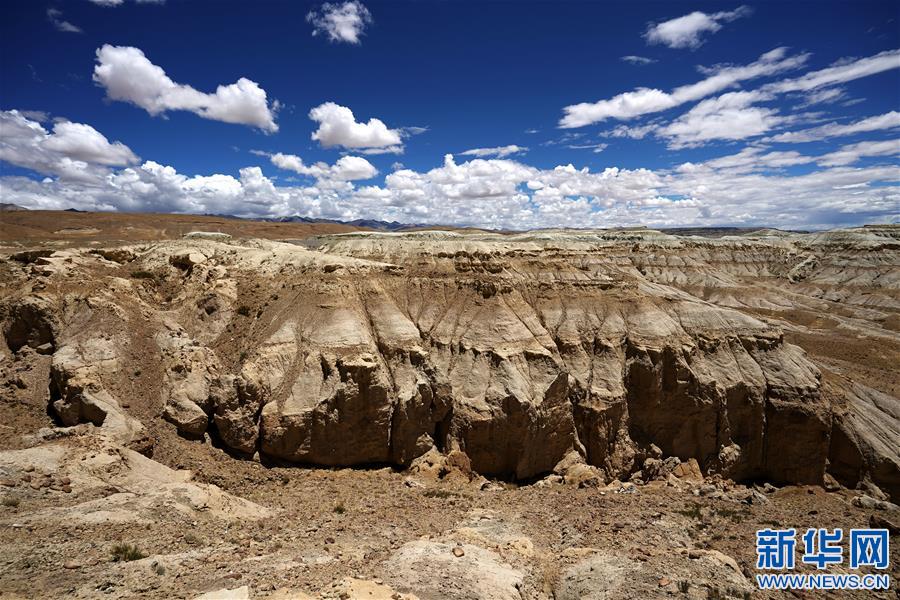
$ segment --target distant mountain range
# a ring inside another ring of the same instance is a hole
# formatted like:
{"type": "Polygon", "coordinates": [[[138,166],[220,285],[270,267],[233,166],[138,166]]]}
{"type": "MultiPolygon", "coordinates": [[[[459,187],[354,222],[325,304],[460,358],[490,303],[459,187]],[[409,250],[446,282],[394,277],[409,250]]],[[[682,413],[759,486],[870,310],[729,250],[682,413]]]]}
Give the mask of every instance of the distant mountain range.
{"type": "MultiPolygon", "coordinates": [[[[763,227],[740,227],[718,226],[712,226],[708,227],[688,227],[658,228],[658,230],[668,234],[680,236],[691,236],[712,237],[716,238],[724,236],[736,236],[753,234],[768,229],[763,227]]],[[[808,233],[808,231],[800,230],[785,230],[769,229],[774,232],[779,231],[782,233],[808,233]]]]}
{"type": "Polygon", "coordinates": [[[390,222],[371,219],[358,219],[349,221],[345,221],[332,219],[314,218],[298,216],[276,218],[260,219],[261,220],[273,222],[299,222],[313,224],[337,224],[358,227],[363,227],[383,231],[397,231],[412,228],[428,227],[428,224],[412,224],[402,223],[395,221],[390,222]]]}
{"type": "MultiPolygon", "coordinates": [[[[346,221],[336,219],[314,218],[297,215],[293,216],[272,218],[247,218],[226,214],[207,213],[203,216],[250,221],[341,225],[388,232],[427,228],[447,228],[438,225],[423,223],[403,223],[395,221],[385,221],[373,219],[358,219],[346,221]]],[[[765,228],[754,227],[711,226],[713,227],[688,227],[658,228],[661,232],[681,236],[691,236],[714,237],[747,235],[759,232],[765,228]]],[[[0,203],[0,212],[9,211],[28,211],[31,210],[12,203],[0,203]]],[[[809,233],[803,230],[780,230],[785,233],[809,233]]],[[[87,212],[70,207],[66,212],[87,212]]]]}

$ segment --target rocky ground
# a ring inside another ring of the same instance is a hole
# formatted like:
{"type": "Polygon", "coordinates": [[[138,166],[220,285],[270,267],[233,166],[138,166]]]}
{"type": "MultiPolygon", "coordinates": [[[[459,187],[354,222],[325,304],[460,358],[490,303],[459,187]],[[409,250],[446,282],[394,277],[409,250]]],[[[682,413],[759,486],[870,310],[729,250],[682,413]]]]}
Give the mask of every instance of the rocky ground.
{"type": "Polygon", "coordinates": [[[478,232],[349,233],[302,236],[286,230],[282,242],[209,233],[123,245],[89,233],[81,245],[10,239],[0,265],[0,589],[6,597],[360,598],[710,598],[781,597],[755,588],[755,530],[767,527],[892,528],[892,591],[858,596],[896,598],[900,485],[900,403],[897,390],[900,355],[900,227],[873,227],[813,234],[766,231],[719,238],[676,236],[646,230],[550,231],[503,235],[478,232]]]}

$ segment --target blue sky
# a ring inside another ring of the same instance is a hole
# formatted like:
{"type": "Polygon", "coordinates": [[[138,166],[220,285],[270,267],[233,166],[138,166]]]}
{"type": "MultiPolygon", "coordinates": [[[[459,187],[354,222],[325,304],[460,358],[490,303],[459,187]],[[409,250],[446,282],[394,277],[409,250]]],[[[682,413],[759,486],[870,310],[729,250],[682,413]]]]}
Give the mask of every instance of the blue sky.
{"type": "Polygon", "coordinates": [[[68,0],[52,2],[5,2],[0,36],[0,196],[27,207],[226,213],[250,216],[364,217],[493,227],[735,225],[824,227],[899,220],[900,32],[898,2],[345,2],[68,0]]]}

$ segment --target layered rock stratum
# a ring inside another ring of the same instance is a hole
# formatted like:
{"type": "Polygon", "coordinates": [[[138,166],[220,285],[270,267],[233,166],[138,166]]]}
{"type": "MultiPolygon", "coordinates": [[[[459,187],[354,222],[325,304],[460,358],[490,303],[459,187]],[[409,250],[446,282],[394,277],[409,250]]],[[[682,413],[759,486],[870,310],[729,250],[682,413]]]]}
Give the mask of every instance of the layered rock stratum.
{"type": "Polygon", "coordinates": [[[197,232],[180,239],[111,248],[76,248],[14,252],[3,264],[6,282],[0,307],[5,361],[24,351],[48,357],[48,409],[62,426],[90,423],[115,441],[150,454],[153,442],[144,429],[148,419],[163,418],[187,438],[211,437],[239,457],[326,467],[390,465],[404,469],[429,451],[465,455],[473,471],[489,477],[528,482],[558,471],[560,463],[586,465],[603,481],[642,476],[665,458],[695,459],[702,472],[740,481],[821,484],[826,473],[849,487],[870,481],[896,499],[900,496],[900,416],[894,378],[878,383],[846,373],[828,378],[805,350],[786,340],[782,313],[827,320],[834,329],[858,330],[883,343],[887,359],[897,358],[900,299],[900,228],[884,226],[805,235],[771,231],[714,239],[675,236],[650,230],[544,231],[508,235],[476,232],[351,233],[280,242],[197,232]]]}
{"type": "MultiPolygon", "coordinates": [[[[22,212],[0,220],[0,595],[14,597],[81,598],[513,600],[794,597],[756,589],[755,532],[768,527],[900,529],[900,391],[900,226],[878,226],[817,233],[629,230],[547,231],[507,234],[472,231],[351,232],[346,226],[262,223],[215,217],[22,212]]],[[[848,598],[893,598],[900,546],[892,542],[890,561],[892,582],[890,590],[846,592],[848,598]]]]}

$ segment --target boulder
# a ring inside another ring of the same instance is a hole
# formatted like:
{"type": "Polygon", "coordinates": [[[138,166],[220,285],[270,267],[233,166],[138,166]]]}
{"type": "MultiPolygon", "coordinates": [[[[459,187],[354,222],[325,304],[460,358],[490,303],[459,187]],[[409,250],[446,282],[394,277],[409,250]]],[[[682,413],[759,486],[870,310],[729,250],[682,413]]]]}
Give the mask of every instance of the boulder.
{"type": "Polygon", "coordinates": [[[188,336],[177,324],[168,323],[166,329],[157,334],[155,338],[163,360],[165,383],[162,388],[163,418],[175,425],[180,433],[190,438],[199,438],[206,432],[210,419],[209,415],[212,411],[211,386],[219,379],[221,368],[218,360],[213,352],[188,336]]]}
{"type": "Polygon", "coordinates": [[[569,485],[573,485],[580,488],[590,487],[594,488],[602,486],[606,481],[603,471],[596,467],[586,464],[583,457],[576,451],[570,451],[553,469],[554,474],[562,477],[562,482],[569,485]]]}
{"type": "Polygon", "coordinates": [[[696,459],[692,458],[675,466],[672,471],[672,475],[673,475],[681,480],[691,482],[703,482],[703,475],[696,459]]]}
{"type": "Polygon", "coordinates": [[[63,425],[72,426],[82,423],[90,423],[99,429],[100,433],[121,444],[148,452],[152,445],[141,422],[127,414],[118,401],[104,387],[103,378],[118,369],[121,361],[121,352],[114,339],[99,337],[72,340],[61,347],[53,356],[51,367],[51,409],[63,425]]]}
{"type": "Polygon", "coordinates": [[[453,450],[446,454],[442,453],[435,448],[433,448],[413,461],[409,469],[410,473],[425,479],[436,480],[448,479],[467,482],[474,478],[470,460],[466,454],[458,450],[453,450]]]}
{"type": "Polygon", "coordinates": [[[347,577],[331,585],[333,586],[322,594],[327,598],[338,598],[374,600],[420,600],[417,596],[410,594],[402,594],[397,592],[389,586],[375,581],[347,577]]]}
{"type": "Polygon", "coordinates": [[[855,506],[865,509],[871,509],[889,511],[900,511],[900,506],[891,502],[880,500],[867,495],[866,495],[852,497],[851,503],[855,506]]]}
{"type": "Polygon", "coordinates": [[[653,563],[639,561],[620,553],[586,549],[587,555],[563,572],[554,591],[556,600],[612,600],[620,598],[668,598],[686,589],[688,596],[701,598],[749,596],[756,588],[744,577],[735,559],[716,551],[694,550],[668,553],[654,557],[653,563]],[[664,573],[665,577],[661,579],[659,573],[664,573]]]}
{"type": "Polygon", "coordinates": [[[194,598],[194,600],[252,600],[248,586],[240,586],[242,587],[231,589],[222,589],[208,592],[194,598]]]}
{"type": "Polygon", "coordinates": [[[524,580],[523,573],[506,564],[497,553],[472,544],[456,544],[449,542],[420,540],[405,544],[387,560],[383,566],[386,581],[396,590],[413,594],[422,600],[522,600],[519,590],[524,580]]]}
{"type": "Polygon", "coordinates": [[[169,259],[171,265],[183,270],[190,270],[195,266],[206,262],[207,258],[204,254],[195,251],[172,255],[169,259]]]}

